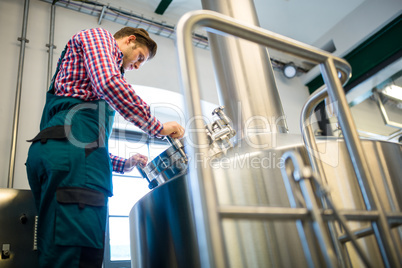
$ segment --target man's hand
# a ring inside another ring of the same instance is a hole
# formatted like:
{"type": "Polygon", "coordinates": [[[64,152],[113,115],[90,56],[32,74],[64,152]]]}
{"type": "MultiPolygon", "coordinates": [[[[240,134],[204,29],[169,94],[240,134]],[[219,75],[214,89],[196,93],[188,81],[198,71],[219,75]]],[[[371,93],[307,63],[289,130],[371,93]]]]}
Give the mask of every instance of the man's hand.
{"type": "Polygon", "coordinates": [[[135,166],[140,165],[141,167],[145,167],[148,161],[148,157],[140,154],[135,154],[126,160],[124,167],[124,172],[130,172],[135,166]]]}
{"type": "Polygon", "coordinates": [[[172,121],[173,122],[168,122],[163,124],[163,128],[161,132],[160,131],[160,135],[165,136],[169,136],[173,138],[177,138],[179,139],[183,137],[185,132],[184,128],[176,122],[172,121]]]}

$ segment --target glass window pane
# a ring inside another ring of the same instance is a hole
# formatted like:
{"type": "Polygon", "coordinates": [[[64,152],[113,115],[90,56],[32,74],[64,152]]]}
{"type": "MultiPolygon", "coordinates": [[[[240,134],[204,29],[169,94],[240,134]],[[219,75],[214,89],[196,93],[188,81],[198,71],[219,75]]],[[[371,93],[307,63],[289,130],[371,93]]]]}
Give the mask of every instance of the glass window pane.
{"type": "Polygon", "coordinates": [[[111,261],[126,260],[130,260],[130,244],[129,217],[109,217],[110,242],[110,251],[111,261]]]}
{"type": "MultiPolygon", "coordinates": [[[[138,153],[146,156],[149,157],[148,145],[140,142],[132,142],[120,140],[112,139],[109,142],[109,151],[111,154],[125,158],[129,158],[134,155],[138,153]]],[[[140,176],[140,174],[136,168],[135,168],[130,172],[126,172],[125,175],[134,176],[140,176]]]]}
{"type": "Polygon", "coordinates": [[[124,176],[113,176],[113,191],[114,195],[109,199],[109,215],[117,215],[128,216],[134,204],[146,194],[150,191],[147,180],[140,178],[136,178],[124,176]]]}
{"type": "Polygon", "coordinates": [[[124,141],[120,140],[110,139],[109,143],[109,152],[115,155],[122,157],[127,158],[134,154],[135,153],[140,153],[144,155],[148,156],[148,148],[147,144],[139,142],[134,142],[124,141]]]}

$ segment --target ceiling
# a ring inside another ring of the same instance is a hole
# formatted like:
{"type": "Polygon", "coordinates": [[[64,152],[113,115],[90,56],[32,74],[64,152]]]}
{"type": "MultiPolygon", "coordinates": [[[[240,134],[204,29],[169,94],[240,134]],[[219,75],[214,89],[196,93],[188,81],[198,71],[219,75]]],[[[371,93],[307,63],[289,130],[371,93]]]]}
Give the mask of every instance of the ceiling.
{"type": "MultiPolygon", "coordinates": [[[[261,27],[266,29],[311,45],[330,29],[366,0],[339,0],[335,1],[321,0],[255,0],[254,2],[261,27]]],[[[172,0],[163,15],[159,15],[154,12],[162,0],[108,0],[110,4],[129,8],[137,13],[143,13],[144,15],[153,17],[157,20],[165,21],[169,24],[175,24],[182,15],[189,11],[202,9],[201,0],[172,0]]]]}

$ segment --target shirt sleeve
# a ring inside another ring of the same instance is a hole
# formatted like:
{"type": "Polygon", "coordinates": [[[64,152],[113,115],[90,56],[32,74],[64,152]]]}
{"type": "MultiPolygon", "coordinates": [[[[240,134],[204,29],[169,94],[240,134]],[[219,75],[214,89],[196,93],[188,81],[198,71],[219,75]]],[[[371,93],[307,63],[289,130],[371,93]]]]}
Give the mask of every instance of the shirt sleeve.
{"type": "Polygon", "coordinates": [[[115,156],[110,153],[109,152],[109,157],[110,157],[113,169],[113,171],[117,173],[124,174],[124,166],[127,159],[121,157],[115,156]]]}
{"type": "Polygon", "coordinates": [[[94,92],[99,98],[103,99],[118,112],[128,121],[132,123],[151,136],[160,136],[159,134],[164,125],[151,114],[149,105],[142,100],[136,93],[130,84],[129,85],[121,73],[117,61],[120,51],[117,47],[116,41],[110,33],[100,28],[81,32],[78,36],[77,41],[81,44],[84,59],[85,67],[91,82],[94,92]]]}

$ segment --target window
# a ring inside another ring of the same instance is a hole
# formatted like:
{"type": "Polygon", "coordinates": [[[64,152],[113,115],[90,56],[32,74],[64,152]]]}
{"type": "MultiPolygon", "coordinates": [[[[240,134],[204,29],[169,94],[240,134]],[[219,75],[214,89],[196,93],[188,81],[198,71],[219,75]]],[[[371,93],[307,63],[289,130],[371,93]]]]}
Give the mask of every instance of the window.
{"type": "MultiPolygon", "coordinates": [[[[105,267],[131,267],[129,223],[129,214],[134,204],[150,191],[148,187],[148,182],[140,176],[138,171],[135,168],[132,172],[123,174],[113,174],[113,188],[114,196],[109,199],[109,211],[108,224],[105,249],[105,267]]],[[[113,154],[127,158],[136,153],[140,153],[147,156],[151,160],[169,147],[168,141],[160,140],[145,139],[141,133],[135,132],[125,133],[125,139],[120,139],[114,134],[110,141],[109,151],[113,154]]],[[[118,133],[122,132],[114,130],[118,133]]]]}
{"type": "MultiPolygon", "coordinates": [[[[139,173],[135,168],[131,173],[119,174],[113,173],[113,191],[114,195],[109,200],[109,215],[107,225],[104,262],[104,268],[125,267],[131,267],[130,245],[129,222],[129,213],[136,202],[149,192],[148,184],[147,180],[143,179],[139,173]]],[[[121,116],[116,113],[112,136],[109,141],[109,152],[115,155],[128,158],[134,154],[139,153],[148,156],[149,161],[153,159],[168,148],[170,144],[165,140],[155,139],[151,139],[139,129],[130,123],[124,120],[121,116]]],[[[146,102],[151,105],[151,111],[161,122],[176,121],[184,125],[183,101],[181,95],[173,92],[152,88],[139,86],[135,86],[136,91],[142,98],[146,102]]]]}

